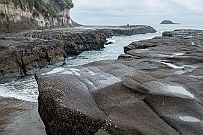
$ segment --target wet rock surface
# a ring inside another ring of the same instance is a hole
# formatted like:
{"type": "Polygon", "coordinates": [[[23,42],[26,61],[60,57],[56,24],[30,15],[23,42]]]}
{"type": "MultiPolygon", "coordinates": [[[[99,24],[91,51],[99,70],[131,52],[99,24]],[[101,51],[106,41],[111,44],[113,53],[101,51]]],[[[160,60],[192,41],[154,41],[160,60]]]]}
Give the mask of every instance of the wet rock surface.
{"type": "Polygon", "coordinates": [[[136,135],[202,135],[203,131],[203,80],[202,76],[203,58],[202,31],[192,36],[180,36],[182,32],[186,34],[189,30],[178,30],[180,33],[176,31],[170,32],[174,36],[165,36],[143,41],[134,42],[125,47],[125,54],[120,56],[118,60],[114,60],[100,61],[77,67],[67,68],[51,74],[51,72],[43,75],[36,76],[39,86],[39,113],[45,125],[47,135],[65,134],[70,133],[74,135],[81,135],[100,134],[104,135],[108,134],[115,135],[127,135],[131,134],[136,135]]]}
{"type": "Polygon", "coordinates": [[[88,29],[72,28],[74,29],[57,29],[37,30],[16,34],[8,34],[0,35],[0,78],[3,78],[17,76],[24,76],[35,73],[40,68],[57,63],[63,64],[66,57],[73,55],[77,55],[83,51],[94,49],[98,49],[103,48],[107,38],[116,35],[124,35],[128,34],[129,35],[138,34],[151,33],[156,32],[152,27],[148,26],[135,26],[129,29],[122,27],[94,28],[92,27],[88,29]]]}
{"type": "Polygon", "coordinates": [[[37,103],[25,102],[27,101],[17,100],[12,98],[8,98],[0,97],[0,134],[3,135],[46,135],[46,133],[44,129],[45,128],[42,121],[39,116],[38,112],[37,103]]]}

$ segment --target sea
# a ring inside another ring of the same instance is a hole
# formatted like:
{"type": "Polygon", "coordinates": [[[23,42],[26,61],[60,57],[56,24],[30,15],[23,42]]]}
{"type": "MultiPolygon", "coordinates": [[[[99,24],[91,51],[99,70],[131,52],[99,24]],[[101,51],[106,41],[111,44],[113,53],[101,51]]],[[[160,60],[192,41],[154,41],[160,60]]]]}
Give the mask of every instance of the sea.
{"type": "MultiPolygon", "coordinates": [[[[103,48],[98,50],[94,50],[86,51],[82,53],[77,56],[68,57],[65,62],[66,64],[61,67],[58,67],[54,69],[49,73],[56,72],[61,69],[64,68],[81,65],[96,61],[113,59],[117,59],[120,54],[124,53],[123,50],[124,47],[134,41],[138,41],[143,40],[150,39],[157,36],[161,36],[163,31],[171,31],[177,29],[199,29],[203,30],[203,25],[197,24],[199,25],[192,25],[190,24],[186,25],[182,24],[164,25],[159,24],[155,25],[149,25],[153,27],[158,31],[155,33],[142,34],[130,36],[115,36],[111,38],[107,39],[112,42],[113,42],[113,44],[107,45],[103,48]]],[[[37,102],[38,96],[38,88],[37,83],[34,77],[35,76],[29,76],[21,78],[20,78],[9,82],[0,84],[0,97],[13,98],[24,101],[33,102],[37,102]]]]}

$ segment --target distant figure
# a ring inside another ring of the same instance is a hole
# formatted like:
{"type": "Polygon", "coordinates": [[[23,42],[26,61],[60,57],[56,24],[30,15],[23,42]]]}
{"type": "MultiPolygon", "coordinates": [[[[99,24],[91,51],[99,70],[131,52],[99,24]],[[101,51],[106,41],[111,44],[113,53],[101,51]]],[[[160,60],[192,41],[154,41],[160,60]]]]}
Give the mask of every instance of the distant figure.
{"type": "Polygon", "coordinates": [[[131,25],[127,23],[127,28],[132,28],[129,26],[131,25]]]}

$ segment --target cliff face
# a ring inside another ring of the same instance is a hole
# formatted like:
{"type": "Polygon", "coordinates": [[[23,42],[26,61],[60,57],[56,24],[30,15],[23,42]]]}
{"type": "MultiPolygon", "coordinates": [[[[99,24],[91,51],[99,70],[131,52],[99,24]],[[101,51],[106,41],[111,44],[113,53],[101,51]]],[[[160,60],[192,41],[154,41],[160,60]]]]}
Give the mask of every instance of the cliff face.
{"type": "Polygon", "coordinates": [[[62,26],[72,26],[73,24],[69,14],[70,10],[73,6],[72,0],[0,0],[0,33],[5,32],[13,32],[25,29],[42,28],[57,27],[62,26]]]}

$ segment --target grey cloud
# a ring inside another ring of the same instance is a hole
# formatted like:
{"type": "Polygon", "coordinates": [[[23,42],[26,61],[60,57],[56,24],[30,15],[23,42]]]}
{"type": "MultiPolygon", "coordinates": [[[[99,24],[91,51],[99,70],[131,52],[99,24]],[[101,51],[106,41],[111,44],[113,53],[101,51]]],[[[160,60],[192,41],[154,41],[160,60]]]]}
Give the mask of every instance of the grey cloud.
{"type": "Polygon", "coordinates": [[[127,11],[125,10],[130,11],[146,13],[156,13],[160,12],[165,13],[181,13],[188,12],[198,13],[203,12],[203,1],[201,0],[73,0],[75,4],[75,8],[74,10],[79,12],[86,11],[108,11],[112,10],[116,12],[119,12],[120,10],[127,11]]]}
{"type": "Polygon", "coordinates": [[[170,19],[174,20],[178,22],[183,22],[188,23],[192,21],[200,23],[202,22],[203,14],[203,0],[73,0],[75,7],[71,10],[71,14],[73,19],[84,24],[118,24],[133,23],[137,23],[141,24],[146,23],[152,23],[156,24],[163,19],[170,19]]]}

